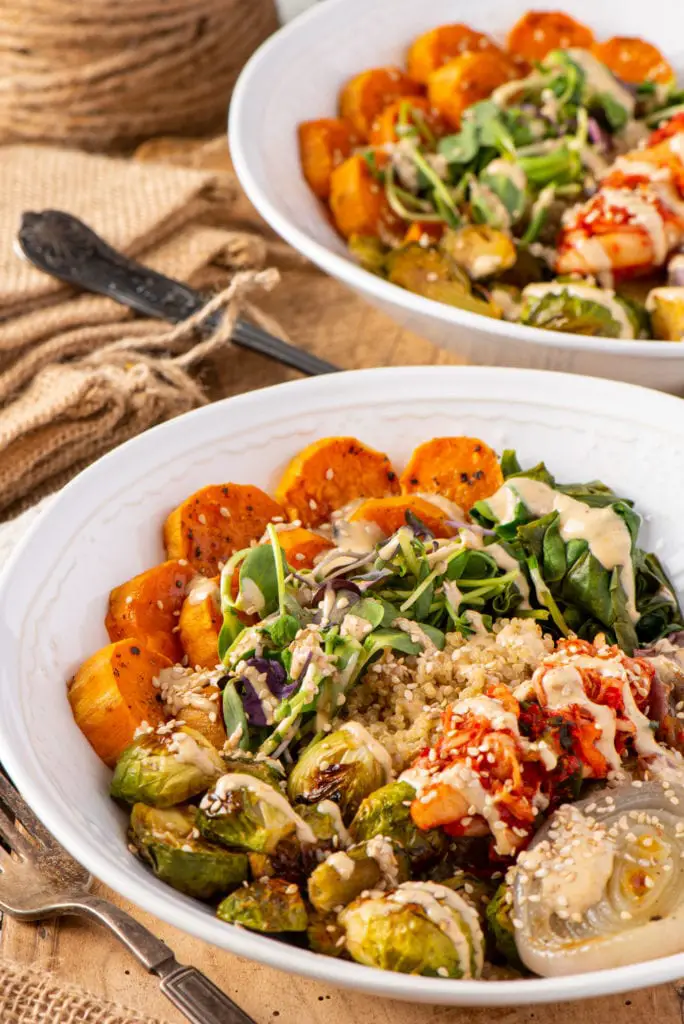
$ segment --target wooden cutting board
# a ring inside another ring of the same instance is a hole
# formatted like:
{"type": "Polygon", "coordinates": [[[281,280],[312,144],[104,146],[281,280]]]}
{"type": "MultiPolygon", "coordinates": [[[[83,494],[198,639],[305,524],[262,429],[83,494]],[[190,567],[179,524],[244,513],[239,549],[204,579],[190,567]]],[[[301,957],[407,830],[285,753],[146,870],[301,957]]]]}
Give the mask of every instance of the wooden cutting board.
{"type": "MultiPolygon", "coordinates": [[[[153,919],[100,886],[100,893],[133,913],[172,947],[181,961],[201,968],[260,1024],[539,1024],[647,1024],[684,1024],[680,1001],[675,984],[587,1002],[556,1004],[548,1006],[475,1010],[404,1004],[345,991],[261,967],[207,945],[153,919]]],[[[310,268],[287,262],[282,263],[283,282],[268,300],[268,308],[298,344],[346,368],[395,365],[446,364],[459,362],[454,356],[407,332],[335,282],[310,268]]],[[[35,926],[5,920],[0,935],[0,955],[40,970],[52,971],[59,979],[78,985],[99,997],[109,999],[173,1024],[183,1024],[184,1020],[159,993],[157,985],[108,934],[88,923],[67,920],[35,926]]],[[[229,395],[279,382],[297,376],[257,356],[237,351],[234,357],[212,368],[211,390],[215,397],[229,395]]],[[[239,216],[247,225],[263,226],[245,200],[239,216]]]]}

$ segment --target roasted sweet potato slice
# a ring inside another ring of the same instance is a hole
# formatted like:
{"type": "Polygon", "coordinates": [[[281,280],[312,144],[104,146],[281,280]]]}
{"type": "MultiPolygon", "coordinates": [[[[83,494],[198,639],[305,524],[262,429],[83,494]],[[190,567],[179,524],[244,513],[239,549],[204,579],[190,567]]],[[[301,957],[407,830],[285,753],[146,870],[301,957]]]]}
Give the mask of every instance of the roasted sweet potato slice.
{"type": "Polygon", "coordinates": [[[399,492],[398,480],[387,455],[368,447],[354,437],[331,437],[319,440],[308,446],[291,461],[279,483],[275,494],[292,519],[300,519],[303,525],[311,528],[328,521],[332,512],[361,497],[383,497],[399,492]]]}
{"type": "Polygon", "coordinates": [[[187,560],[197,572],[210,577],[220,572],[219,562],[224,563],[232,553],[261,538],[269,522],[284,519],[283,509],[267,494],[255,486],[227,483],[220,485],[210,485],[196,492],[170,513],[164,525],[164,540],[168,558],[187,560]]]}
{"type": "Polygon", "coordinates": [[[450,24],[440,26],[425,33],[417,38],[409,49],[407,64],[409,76],[418,83],[426,84],[431,73],[455,58],[467,52],[498,51],[499,47],[486,35],[476,31],[463,24],[450,24]]]}
{"type": "Polygon", "coordinates": [[[476,53],[466,53],[454,59],[431,73],[428,80],[428,96],[432,105],[454,129],[459,129],[464,111],[475,103],[488,98],[496,88],[519,75],[518,69],[506,55],[499,51],[481,51],[476,53]]]}
{"type": "Polygon", "coordinates": [[[315,532],[302,528],[296,528],[279,531],[278,536],[280,545],[285,554],[288,563],[292,569],[296,570],[304,568],[308,569],[314,566],[316,557],[334,546],[330,540],[315,532]]]}
{"type": "Polygon", "coordinates": [[[389,536],[406,524],[406,513],[411,512],[437,537],[449,537],[457,534],[457,528],[447,525],[450,514],[424,498],[414,495],[396,495],[391,497],[366,499],[349,517],[351,521],[371,522],[378,526],[385,536],[389,536]]]}
{"type": "Polygon", "coordinates": [[[327,199],[330,193],[330,183],[333,170],[347,158],[358,141],[350,123],[341,118],[323,118],[301,123],[298,130],[300,157],[303,174],[313,192],[321,199],[327,199]]]}
{"type": "Polygon", "coordinates": [[[104,647],[83,663],[68,685],[68,697],[76,723],[100,758],[112,768],[121,753],[133,741],[136,730],[145,722],[151,726],[157,726],[165,720],[159,692],[152,682],[162,669],[171,665],[169,659],[133,640],[122,640],[104,647]]]}
{"type": "Polygon", "coordinates": [[[515,24],[508,36],[507,47],[511,54],[531,62],[542,60],[551,50],[574,48],[591,49],[594,42],[593,31],[564,12],[529,11],[515,24]]]}
{"type": "Polygon", "coordinates": [[[380,234],[383,218],[387,219],[391,214],[382,185],[373,175],[364,157],[358,154],[350,157],[334,170],[331,177],[330,194],[330,207],[336,227],[346,239],[353,235],[376,236],[380,234]]]}
{"type": "Polygon", "coordinates": [[[220,607],[219,578],[199,579],[184,601],[178,621],[180,643],[191,667],[214,669],[218,663],[218,638],[222,623],[220,607]]]}
{"type": "Polygon", "coordinates": [[[504,482],[498,458],[492,449],[479,439],[466,437],[444,437],[431,440],[417,447],[414,451],[401,477],[402,492],[409,493],[439,494],[451,500],[466,512],[478,501],[490,497],[504,482]]]}
{"type": "Polygon", "coordinates": [[[169,560],[144,572],[111,591],[105,625],[112,642],[128,638],[138,640],[147,648],[162,654],[173,661],[179,661],[182,655],[182,649],[174,628],[185,597],[187,585],[194,574],[194,569],[185,561],[169,560]]]}
{"type": "Polygon", "coordinates": [[[340,98],[340,115],[350,122],[359,137],[365,142],[369,139],[373,124],[386,105],[403,96],[412,96],[421,94],[421,87],[399,69],[394,67],[383,67],[362,72],[350,80],[343,89],[340,98]]]}
{"type": "Polygon", "coordinates": [[[397,142],[400,136],[398,129],[399,124],[415,125],[421,133],[427,132],[437,139],[448,133],[449,127],[441,116],[432,107],[428,99],[424,97],[405,97],[386,106],[375,120],[371,129],[370,144],[378,147],[397,142]]]}
{"type": "Polygon", "coordinates": [[[616,76],[624,81],[637,84],[649,81],[665,84],[672,82],[675,77],[673,68],[658,48],[641,38],[616,36],[604,42],[594,44],[593,51],[595,56],[613,72],[616,76]]]}

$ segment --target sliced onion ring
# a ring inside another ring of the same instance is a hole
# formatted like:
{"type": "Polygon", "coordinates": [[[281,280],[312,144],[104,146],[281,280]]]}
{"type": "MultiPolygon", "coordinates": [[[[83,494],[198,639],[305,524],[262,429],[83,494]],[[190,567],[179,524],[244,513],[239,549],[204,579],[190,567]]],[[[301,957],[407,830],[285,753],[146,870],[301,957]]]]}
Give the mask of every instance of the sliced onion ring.
{"type": "Polygon", "coordinates": [[[621,966],[682,952],[684,945],[684,789],[681,781],[668,780],[633,783],[605,791],[578,803],[561,807],[537,834],[529,850],[519,856],[513,884],[515,939],[520,958],[528,968],[540,976],[557,976],[621,966]]]}

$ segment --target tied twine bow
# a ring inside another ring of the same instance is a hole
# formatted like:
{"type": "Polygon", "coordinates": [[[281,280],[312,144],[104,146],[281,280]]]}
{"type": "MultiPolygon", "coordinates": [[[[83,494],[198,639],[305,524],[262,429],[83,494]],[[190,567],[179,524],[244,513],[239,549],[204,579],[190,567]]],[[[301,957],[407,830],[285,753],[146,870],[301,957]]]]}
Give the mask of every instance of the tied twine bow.
{"type": "Polygon", "coordinates": [[[276,269],[236,271],[230,284],[190,318],[170,328],[153,322],[140,323],[141,332],[133,331],[135,324],[125,325],[126,336],[68,363],[51,363],[43,368],[14,403],[0,411],[0,511],[20,511],[23,497],[31,494],[31,501],[55,489],[99,455],[153,425],[207,403],[208,398],[193,373],[199,364],[221,351],[230,349],[230,340],[237,317],[243,314],[270,332],[283,336],[282,328],[249,300],[254,291],[270,291],[280,280],[276,269]],[[212,322],[211,334],[206,334],[208,321],[212,322]],[[214,328],[212,319],[221,314],[214,328]]]}

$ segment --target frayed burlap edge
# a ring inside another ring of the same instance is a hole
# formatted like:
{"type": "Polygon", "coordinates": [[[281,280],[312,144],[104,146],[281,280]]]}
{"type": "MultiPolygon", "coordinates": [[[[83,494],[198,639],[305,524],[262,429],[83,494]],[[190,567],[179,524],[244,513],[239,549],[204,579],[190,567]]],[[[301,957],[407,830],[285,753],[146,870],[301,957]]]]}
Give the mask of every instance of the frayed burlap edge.
{"type": "Polygon", "coordinates": [[[0,1021],[4,1024],[164,1024],[159,1019],[137,1013],[115,1003],[105,1002],[78,988],[58,982],[51,974],[37,971],[3,960],[0,964],[0,1021]]]}

